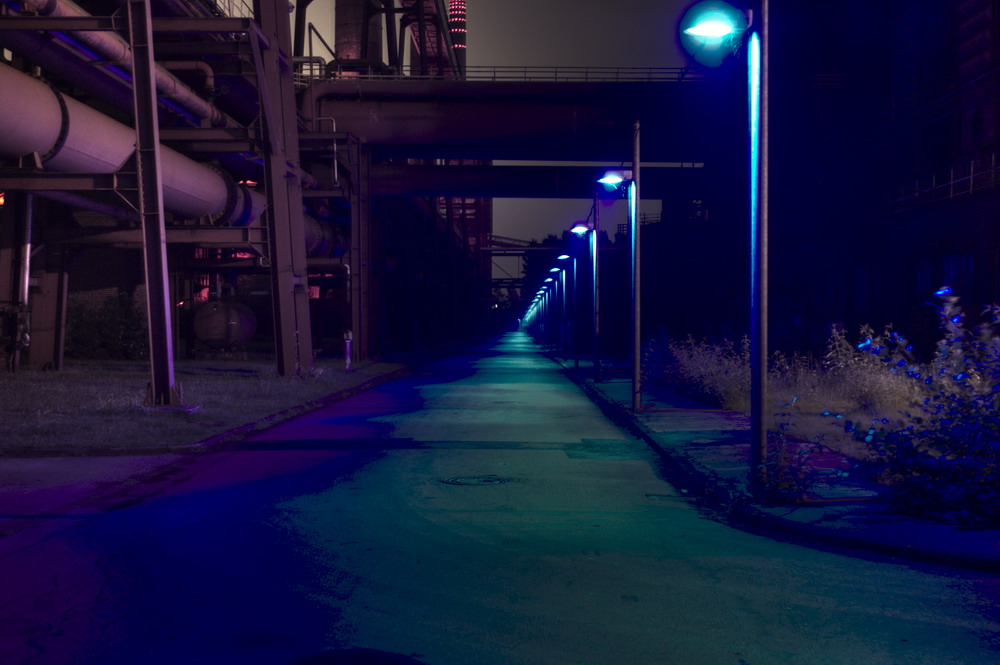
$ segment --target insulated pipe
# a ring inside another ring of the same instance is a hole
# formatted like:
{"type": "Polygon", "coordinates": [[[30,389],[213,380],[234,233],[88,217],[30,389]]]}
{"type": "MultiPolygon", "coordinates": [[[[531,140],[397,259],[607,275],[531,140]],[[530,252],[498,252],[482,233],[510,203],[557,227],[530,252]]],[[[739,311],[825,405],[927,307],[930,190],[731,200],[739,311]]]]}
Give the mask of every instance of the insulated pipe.
{"type": "Polygon", "coordinates": [[[215,72],[209,64],[203,61],[193,60],[189,61],[161,61],[158,65],[170,71],[176,71],[180,70],[187,71],[198,71],[203,75],[204,79],[205,88],[210,91],[215,89],[215,72]]]}
{"type": "MultiPolygon", "coordinates": [[[[196,116],[209,121],[214,126],[230,126],[234,123],[218,109],[198,95],[173,75],[158,65],[155,69],[155,80],[157,93],[172,100],[196,116]]],[[[129,43],[114,31],[70,31],[73,37],[105,58],[105,64],[117,65],[131,73],[133,56],[129,43]]],[[[70,0],[20,0],[24,8],[44,16],[59,17],[90,17],[90,14],[70,0]]]]}
{"type": "MultiPolygon", "coordinates": [[[[44,168],[65,172],[113,173],[119,170],[135,151],[135,131],[71,98],[60,94],[45,84],[3,64],[0,68],[0,88],[6,92],[4,105],[0,106],[0,126],[7,128],[0,136],[0,156],[21,157],[34,153],[41,155],[44,168]]],[[[243,226],[252,222],[264,207],[264,196],[231,182],[220,172],[192,160],[169,148],[161,146],[161,167],[165,208],[183,218],[216,217],[216,223],[243,226]]]]}

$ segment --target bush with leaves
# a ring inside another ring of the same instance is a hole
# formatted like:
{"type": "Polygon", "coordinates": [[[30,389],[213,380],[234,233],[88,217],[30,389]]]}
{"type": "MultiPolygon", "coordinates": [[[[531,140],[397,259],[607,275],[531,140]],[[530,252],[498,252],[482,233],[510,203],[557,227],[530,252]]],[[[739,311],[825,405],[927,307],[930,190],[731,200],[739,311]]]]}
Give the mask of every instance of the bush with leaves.
{"type": "Polygon", "coordinates": [[[882,358],[892,373],[904,375],[925,393],[913,413],[907,413],[900,427],[861,427],[848,423],[856,437],[866,442],[879,457],[874,467],[879,480],[887,486],[887,496],[898,510],[911,514],[969,524],[1000,524],[1000,350],[1000,310],[995,306],[988,308],[989,321],[972,330],[965,325],[965,317],[952,290],[946,286],[935,293],[941,300],[939,311],[944,333],[932,361],[926,366],[882,358]]]}

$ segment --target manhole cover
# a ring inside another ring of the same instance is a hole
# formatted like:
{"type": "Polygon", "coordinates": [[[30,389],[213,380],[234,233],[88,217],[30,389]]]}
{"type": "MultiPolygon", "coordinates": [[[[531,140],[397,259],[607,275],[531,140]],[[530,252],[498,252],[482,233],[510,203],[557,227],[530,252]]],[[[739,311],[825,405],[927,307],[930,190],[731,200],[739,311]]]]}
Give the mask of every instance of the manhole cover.
{"type": "Polygon", "coordinates": [[[465,476],[442,479],[440,482],[451,485],[473,486],[492,485],[496,485],[510,482],[511,478],[506,478],[494,475],[482,475],[478,476],[465,476]]]}

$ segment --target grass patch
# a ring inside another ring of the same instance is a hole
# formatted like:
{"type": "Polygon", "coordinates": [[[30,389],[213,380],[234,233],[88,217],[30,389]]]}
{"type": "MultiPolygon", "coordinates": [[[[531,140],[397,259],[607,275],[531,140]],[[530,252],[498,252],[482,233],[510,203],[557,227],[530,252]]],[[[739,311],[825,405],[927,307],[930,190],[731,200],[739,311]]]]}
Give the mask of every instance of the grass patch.
{"type": "Polygon", "coordinates": [[[143,404],[149,379],[149,367],[145,362],[115,361],[77,361],[68,363],[66,369],[59,372],[25,371],[0,374],[0,420],[5,434],[0,441],[0,456],[29,456],[126,454],[162,451],[166,447],[189,445],[271,416],[271,423],[306,411],[301,406],[401,369],[402,365],[386,363],[353,364],[351,372],[345,372],[342,360],[319,361],[313,374],[304,378],[279,377],[269,361],[181,361],[175,364],[175,381],[182,387],[185,403],[201,408],[192,413],[174,410],[147,409],[143,404]]]}

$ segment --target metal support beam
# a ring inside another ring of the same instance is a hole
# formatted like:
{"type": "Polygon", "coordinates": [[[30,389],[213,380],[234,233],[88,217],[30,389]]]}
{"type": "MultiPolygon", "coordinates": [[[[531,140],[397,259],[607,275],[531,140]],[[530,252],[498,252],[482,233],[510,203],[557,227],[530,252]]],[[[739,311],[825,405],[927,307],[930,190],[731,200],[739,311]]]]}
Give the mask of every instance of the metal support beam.
{"type": "Polygon", "coordinates": [[[373,284],[373,253],[375,249],[372,236],[371,204],[369,190],[370,154],[361,142],[353,141],[349,144],[349,161],[353,175],[350,187],[351,219],[351,230],[349,287],[353,343],[352,350],[354,360],[375,359],[378,354],[376,350],[376,333],[373,284]]]}
{"type": "Polygon", "coordinates": [[[290,26],[287,13],[287,3],[280,0],[255,0],[254,9],[263,34],[271,46],[260,52],[261,79],[259,85],[265,142],[265,165],[276,354],[278,373],[283,376],[298,375],[311,368],[313,357],[308,295],[305,232],[302,201],[302,176],[299,159],[298,115],[294,90],[290,26]]]}
{"type": "Polygon", "coordinates": [[[151,14],[149,3],[142,0],[128,0],[127,8],[130,40],[134,55],[133,72],[133,95],[137,144],[136,161],[139,182],[138,201],[143,233],[143,249],[147,298],[147,313],[151,378],[146,400],[150,406],[182,406],[180,391],[174,379],[171,315],[160,160],[160,150],[155,83],[151,14]]]}

